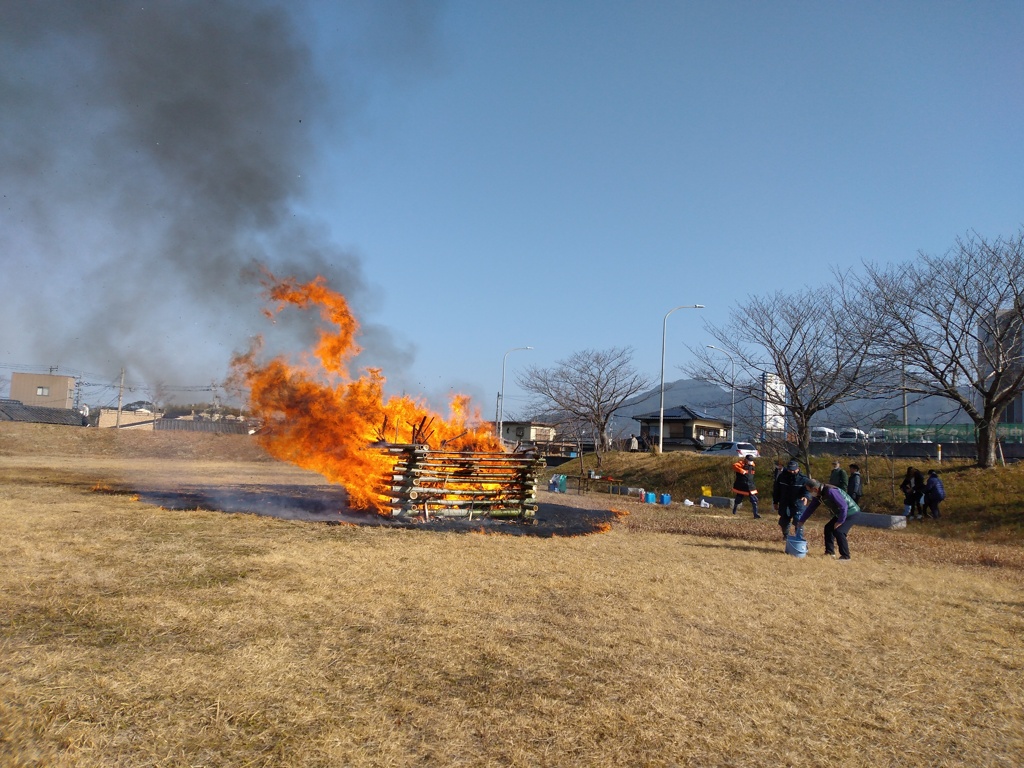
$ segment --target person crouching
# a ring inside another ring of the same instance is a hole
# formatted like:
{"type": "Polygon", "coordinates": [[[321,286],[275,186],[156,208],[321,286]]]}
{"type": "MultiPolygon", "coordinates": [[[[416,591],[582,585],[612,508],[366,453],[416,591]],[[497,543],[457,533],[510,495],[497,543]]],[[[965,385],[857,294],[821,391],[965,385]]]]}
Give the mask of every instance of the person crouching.
{"type": "Polygon", "coordinates": [[[805,510],[796,523],[799,529],[820,505],[824,505],[831,513],[832,517],[824,527],[824,535],[825,555],[835,556],[835,544],[838,543],[839,560],[850,560],[850,552],[847,537],[848,532],[860,510],[858,506],[845,490],[810,478],[805,484],[810,500],[805,510]]]}
{"type": "Polygon", "coordinates": [[[745,498],[749,498],[753,509],[753,518],[760,518],[758,511],[758,493],[755,483],[755,464],[752,457],[747,456],[733,464],[733,469],[736,474],[733,489],[735,495],[733,504],[732,513],[736,514],[738,506],[745,498]]]}

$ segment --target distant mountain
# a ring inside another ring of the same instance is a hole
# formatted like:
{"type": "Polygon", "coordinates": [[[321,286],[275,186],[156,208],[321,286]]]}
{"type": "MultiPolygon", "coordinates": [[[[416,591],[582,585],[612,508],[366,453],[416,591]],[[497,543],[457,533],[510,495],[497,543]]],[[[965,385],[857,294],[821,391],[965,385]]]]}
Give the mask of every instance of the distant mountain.
{"type": "MultiPolygon", "coordinates": [[[[665,383],[664,405],[666,409],[683,405],[717,419],[729,420],[731,409],[731,392],[705,380],[683,379],[665,383]]],[[[883,400],[857,400],[821,412],[812,419],[812,426],[828,426],[836,429],[847,426],[869,429],[891,413],[902,424],[902,394],[883,400]]],[[[908,396],[907,418],[908,424],[945,424],[970,423],[969,417],[949,400],[937,397],[908,396]]],[[[613,436],[622,437],[638,431],[640,424],[631,417],[658,411],[660,403],[659,388],[655,388],[628,400],[610,421],[610,431],[613,436]]],[[[735,404],[737,435],[757,434],[762,404],[755,400],[745,400],[740,396],[735,404]]]]}
{"type": "MultiPolygon", "coordinates": [[[[731,396],[729,391],[709,382],[695,379],[683,379],[665,383],[664,405],[666,409],[683,405],[714,418],[729,420],[731,396]]],[[[629,400],[612,417],[609,427],[613,436],[626,436],[639,431],[639,423],[631,417],[643,414],[658,411],[660,406],[660,387],[656,387],[629,400]]]]}

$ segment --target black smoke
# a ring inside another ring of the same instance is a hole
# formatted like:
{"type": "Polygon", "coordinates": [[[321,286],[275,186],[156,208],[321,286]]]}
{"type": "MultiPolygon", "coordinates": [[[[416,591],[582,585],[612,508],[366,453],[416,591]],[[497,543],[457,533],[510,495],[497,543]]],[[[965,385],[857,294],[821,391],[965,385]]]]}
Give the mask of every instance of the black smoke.
{"type": "MultiPolygon", "coordinates": [[[[345,294],[361,316],[374,305],[357,257],[333,244],[323,223],[307,213],[305,175],[317,160],[314,137],[342,131],[324,120],[338,118],[340,101],[318,69],[296,10],[310,7],[254,0],[87,0],[1,0],[0,5],[0,168],[4,192],[0,204],[0,251],[4,263],[1,360],[45,366],[55,364],[114,373],[122,366],[147,382],[200,383],[223,378],[232,352],[245,345],[248,335],[264,331],[253,267],[261,262],[278,275],[325,276],[331,288],[345,294]]],[[[385,367],[409,364],[412,352],[396,347],[384,326],[367,326],[367,361],[385,367]]],[[[402,5],[389,4],[380,12],[401,15],[402,5]]]]}

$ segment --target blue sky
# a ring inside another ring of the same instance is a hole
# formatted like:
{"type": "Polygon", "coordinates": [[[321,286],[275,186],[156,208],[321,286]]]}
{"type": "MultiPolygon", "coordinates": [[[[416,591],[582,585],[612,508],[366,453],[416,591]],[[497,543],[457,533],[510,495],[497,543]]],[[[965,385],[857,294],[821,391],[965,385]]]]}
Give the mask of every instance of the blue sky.
{"type": "MultiPolygon", "coordinates": [[[[309,46],[315,97],[299,104],[310,132],[300,136],[287,203],[327,241],[358,264],[365,286],[354,300],[365,324],[383,331],[388,352],[375,356],[373,332],[365,341],[368,361],[381,364],[394,389],[423,394],[436,403],[449,391],[469,392],[491,418],[506,349],[533,345],[508,357],[506,415],[524,406],[515,378],[526,364],[548,366],[580,349],[633,346],[636,367],[658,379],[663,314],[676,305],[702,303],[707,309],[678,311],[669,319],[667,379],[679,378],[690,346],[711,342],[703,324],[721,324],[747,295],[828,284],[833,268],[912,259],[918,251],[942,252],[971,229],[991,238],[1017,231],[1024,222],[1024,54],[1024,5],[1017,3],[514,2],[310,4],[294,16],[296,47],[309,46]]],[[[224,376],[227,358],[251,333],[268,331],[251,291],[232,298],[230,317],[197,326],[162,318],[160,360],[175,360],[174,350],[189,349],[195,358],[166,379],[188,385],[224,376]]],[[[0,318],[0,364],[54,365],[117,374],[116,354],[101,358],[16,333],[19,321],[9,303],[0,318]]],[[[42,238],[8,233],[0,242],[11,259],[45,258],[42,238]]],[[[14,289],[24,295],[41,273],[16,270],[14,289]]],[[[23,209],[6,207],[7,226],[28,229],[23,209]]],[[[124,356],[134,360],[154,345],[134,337],[124,356]]],[[[62,201],[81,220],[82,200],[62,201]]],[[[60,276],[62,290],[80,290],[70,276],[60,276]]],[[[55,319],[46,335],[72,332],[55,319]]],[[[138,365],[136,379],[153,377],[153,367],[138,365]]],[[[149,308],[135,306],[144,325],[149,308]]],[[[188,306],[185,292],[172,300],[188,306]]]]}

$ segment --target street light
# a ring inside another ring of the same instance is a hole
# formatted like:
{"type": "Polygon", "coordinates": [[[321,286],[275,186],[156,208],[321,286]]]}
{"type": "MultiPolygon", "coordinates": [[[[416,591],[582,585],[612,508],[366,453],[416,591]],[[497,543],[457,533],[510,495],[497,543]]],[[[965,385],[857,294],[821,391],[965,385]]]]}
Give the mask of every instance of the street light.
{"type": "Polygon", "coordinates": [[[533,346],[526,346],[524,347],[518,347],[510,349],[504,353],[502,367],[501,388],[499,392],[499,405],[498,412],[497,435],[499,441],[503,440],[502,434],[503,428],[503,405],[506,361],[509,354],[514,351],[523,350],[532,350],[533,346]]]}
{"type": "Polygon", "coordinates": [[[730,360],[731,364],[731,384],[732,400],[730,426],[730,442],[735,440],[734,430],[735,414],[735,361],[731,354],[722,349],[712,345],[706,345],[706,348],[716,350],[727,356],[730,360]]]}
{"type": "Polygon", "coordinates": [[[660,401],[659,418],[659,454],[663,453],[664,411],[664,390],[667,323],[668,317],[677,310],[687,308],[700,309],[704,308],[704,305],[697,304],[693,305],[684,305],[678,306],[670,310],[665,314],[663,322],[663,335],[662,344],[661,367],[660,401]]]}

